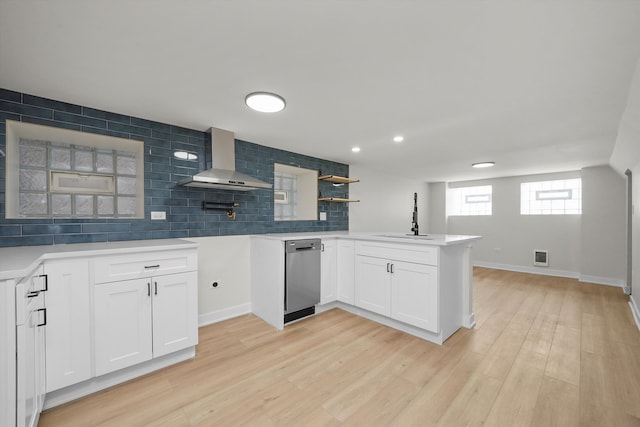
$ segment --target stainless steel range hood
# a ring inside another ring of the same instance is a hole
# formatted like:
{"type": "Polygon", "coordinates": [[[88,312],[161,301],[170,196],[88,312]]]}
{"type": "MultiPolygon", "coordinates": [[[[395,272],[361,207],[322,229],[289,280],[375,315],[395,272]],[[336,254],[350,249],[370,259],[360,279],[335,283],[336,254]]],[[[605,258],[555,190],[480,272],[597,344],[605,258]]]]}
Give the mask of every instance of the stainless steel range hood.
{"type": "Polygon", "coordinates": [[[271,189],[272,185],[251,176],[235,171],[235,142],[234,133],[226,130],[216,128],[212,128],[208,131],[211,133],[212,151],[212,168],[199,173],[179,183],[180,185],[194,187],[233,190],[246,191],[258,189],[271,189]]]}

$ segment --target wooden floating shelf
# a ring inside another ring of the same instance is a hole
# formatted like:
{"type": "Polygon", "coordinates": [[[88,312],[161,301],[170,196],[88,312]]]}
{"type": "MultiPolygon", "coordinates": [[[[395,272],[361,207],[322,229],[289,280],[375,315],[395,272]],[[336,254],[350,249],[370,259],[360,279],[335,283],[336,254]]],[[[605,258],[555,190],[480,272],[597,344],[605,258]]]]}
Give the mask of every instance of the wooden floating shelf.
{"type": "Polygon", "coordinates": [[[348,203],[346,202],[359,202],[360,200],[355,199],[351,199],[332,197],[322,197],[317,200],[321,201],[338,202],[348,203]]]}
{"type": "Polygon", "coordinates": [[[350,178],[332,175],[322,175],[324,176],[319,176],[319,180],[329,181],[329,182],[345,184],[359,182],[359,180],[350,178]]]}

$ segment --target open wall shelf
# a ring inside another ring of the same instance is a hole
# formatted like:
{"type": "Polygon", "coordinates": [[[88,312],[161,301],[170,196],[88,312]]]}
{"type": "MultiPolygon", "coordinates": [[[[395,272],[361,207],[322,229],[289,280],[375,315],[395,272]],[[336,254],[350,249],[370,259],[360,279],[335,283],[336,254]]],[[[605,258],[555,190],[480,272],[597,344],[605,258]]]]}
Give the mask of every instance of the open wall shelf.
{"type": "Polygon", "coordinates": [[[317,200],[322,201],[337,202],[341,202],[346,203],[351,202],[358,202],[361,200],[354,199],[350,199],[334,197],[322,197],[317,200]]]}
{"type": "Polygon", "coordinates": [[[319,178],[317,179],[335,183],[346,184],[352,183],[359,182],[359,180],[350,178],[333,175],[322,175],[324,176],[319,176],[319,178]]]}

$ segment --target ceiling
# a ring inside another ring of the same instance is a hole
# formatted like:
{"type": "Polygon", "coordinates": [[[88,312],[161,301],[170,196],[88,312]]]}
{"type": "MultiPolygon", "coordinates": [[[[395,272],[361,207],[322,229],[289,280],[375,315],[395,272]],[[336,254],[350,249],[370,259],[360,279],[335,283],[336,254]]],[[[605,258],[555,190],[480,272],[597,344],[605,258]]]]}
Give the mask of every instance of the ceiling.
{"type": "Polygon", "coordinates": [[[438,1],[292,0],[288,1],[62,0],[53,1],[1,0],[0,5],[0,87],[31,94],[201,130],[214,126],[234,131],[238,139],[426,181],[451,181],[570,170],[609,162],[640,50],[640,1],[606,0],[438,1]],[[254,91],[273,91],[287,99],[287,108],[279,114],[256,113],[244,105],[244,95],[254,91]],[[488,160],[497,162],[495,168],[475,170],[470,163],[488,160]],[[403,143],[392,143],[394,135],[404,135],[403,143]],[[351,153],[351,146],[361,146],[361,153],[351,153]]]}

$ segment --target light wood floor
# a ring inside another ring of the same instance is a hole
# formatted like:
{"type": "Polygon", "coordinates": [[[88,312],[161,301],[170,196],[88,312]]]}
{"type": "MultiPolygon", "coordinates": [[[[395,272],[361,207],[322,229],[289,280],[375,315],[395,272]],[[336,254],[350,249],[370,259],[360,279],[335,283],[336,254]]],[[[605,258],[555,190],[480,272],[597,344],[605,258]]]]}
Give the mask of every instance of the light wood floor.
{"type": "Polygon", "coordinates": [[[579,283],[574,280],[476,268],[474,272],[476,328],[460,330],[440,347],[337,309],[300,321],[279,333],[251,314],[200,329],[200,341],[195,359],[42,413],[40,426],[230,426],[234,425],[281,426],[349,425],[366,426],[465,426],[470,425],[515,426],[640,426],[640,334],[634,323],[625,296],[619,288],[579,283]]]}

